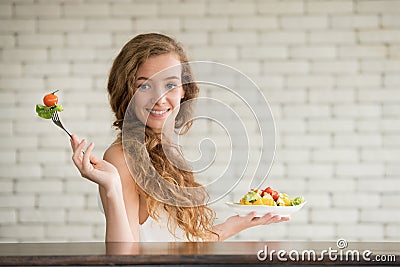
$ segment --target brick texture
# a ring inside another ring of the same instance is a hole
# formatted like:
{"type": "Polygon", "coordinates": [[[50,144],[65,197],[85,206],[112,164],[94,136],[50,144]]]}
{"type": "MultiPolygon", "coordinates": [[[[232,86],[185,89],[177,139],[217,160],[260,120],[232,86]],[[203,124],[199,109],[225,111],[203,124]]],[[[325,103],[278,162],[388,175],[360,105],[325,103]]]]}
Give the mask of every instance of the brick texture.
{"type": "MultiPolygon", "coordinates": [[[[400,215],[392,211],[400,209],[400,2],[393,0],[328,0],[274,0],[270,1],[210,0],[165,2],[156,0],[50,1],[26,1],[10,0],[0,2],[0,242],[100,241],[104,239],[104,217],[97,208],[97,186],[82,178],[72,164],[68,138],[50,122],[36,117],[34,107],[47,92],[60,88],[59,96],[65,110],[62,114],[63,121],[71,131],[96,143],[95,154],[99,157],[116,136],[111,126],[112,119],[105,88],[112,61],[125,42],[136,34],[153,31],[169,34],[182,42],[192,60],[216,61],[234,67],[257,84],[260,90],[248,86],[249,82],[240,75],[226,81],[241,97],[211,85],[202,85],[202,96],[215,98],[233,109],[227,115],[212,105],[203,111],[219,117],[224,125],[230,127],[235,110],[246,129],[250,147],[239,129],[229,128],[229,135],[222,133],[221,126],[213,120],[201,121],[181,143],[192,145],[184,148],[190,156],[200,156],[197,145],[205,137],[215,140],[216,148],[205,141],[200,148],[208,159],[216,152],[215,165],[198,177],[205,181],[212,181],[230,162],[229,176],[238,179],[242,173],[240,159],[231,163],[228,154],[232,140],[232,155],[249,155],[248,169],[237,187],[221,200],[213,204],[220,222],[234,214],[225,207],[224,201],[237,201],[249,188],[249,182],[257,166],[262,142],[252,111],[258,116],[265,106],[261,92],[270,105],[276,124],[276,147],[274,164],[270,158],[260,164],[266,170],[271,167],[270,174],[262,186],[271,185],[292,195],[304,195],[308,202],[303,210],[293,215],[291,221],[283,224],[248,229],[231,240],[332,240],[340,237],[357,241],[400,241],[400,215]]],[[[263,146],[274,151],[273,134],[263,146]]],[[[214,186],[210,192],[226,193],[224,186],[214,186]]],[[[264,117],[259,125],[273,124],[264,117]]],[[[211,71],[209,78],[217,75],[211,71]]]]}

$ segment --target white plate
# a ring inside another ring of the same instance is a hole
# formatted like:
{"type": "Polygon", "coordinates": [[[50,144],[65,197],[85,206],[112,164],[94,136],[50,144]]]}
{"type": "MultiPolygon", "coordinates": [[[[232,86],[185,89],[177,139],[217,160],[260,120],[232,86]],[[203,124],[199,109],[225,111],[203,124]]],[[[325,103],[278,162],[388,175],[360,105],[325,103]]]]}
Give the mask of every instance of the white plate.
{"type": "Polygon", "coordinates": [[[305,202],[299,205],[293,206],[278,206],[256,205],[243,205],[235,203],[229,202],[225,203],[227,205],[234,210],[237,214],[241,216],[245,216],[254,211],[256,212],[256,217],[261,217],[266,214],[269,213],[277,214],[283,217],[286,217],[299,210],[307,203],[305,202]]]}

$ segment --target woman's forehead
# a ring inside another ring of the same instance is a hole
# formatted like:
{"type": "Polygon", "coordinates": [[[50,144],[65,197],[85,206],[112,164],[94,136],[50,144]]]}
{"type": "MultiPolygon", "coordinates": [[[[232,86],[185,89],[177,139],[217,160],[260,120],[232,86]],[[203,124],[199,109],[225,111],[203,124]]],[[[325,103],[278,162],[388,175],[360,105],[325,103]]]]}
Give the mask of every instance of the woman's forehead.
{"type": "Polygon", "coordinates": [[[145,62],[141,64],[137,72],[137,77],[154,78],[161,79],[174,76],[181,77],[181,63],[178,57],[175,53],[169,53],[167,54],[159,55],[148,58],[145,62]]]}

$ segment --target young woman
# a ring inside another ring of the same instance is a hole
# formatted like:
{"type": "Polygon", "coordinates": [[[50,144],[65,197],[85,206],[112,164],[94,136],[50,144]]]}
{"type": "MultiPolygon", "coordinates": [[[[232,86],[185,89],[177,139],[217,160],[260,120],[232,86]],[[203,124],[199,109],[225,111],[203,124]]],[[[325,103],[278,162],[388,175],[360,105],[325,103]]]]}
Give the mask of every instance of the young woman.
{"type": "Polygon", "coordinates": [[[136,36],[125,45],[113,63],[108,82],[108,89],[110,104],[116,118],[113,125],[119,129],[119,134],[115,142],[106,151],[102,160],[91,155],[95,144],[90,143],[83,154],[87,140],[81,140],[74,134],[71,141],[74,163],[79,170],[82,176],[98,184],[106,219],[106,241],[119,242],[150,241],[222,241],[250,227],[286,221],[290,218],[282,218],[278,215],[268,214],[260,218],[251,213],[244,217],[232,216],[220,225],[213,225],[215,214],[206,204],[207,194],[195,180],[192,172],[187,169],[177,167],[185,165],[179,150],[174,146],[172,136],[175,129],[185,134],[190,127],[191,105],[182,104],[197,97],[199,89],[196,83],[190,82],[192,76],[187,57],[181,45],[171,38],[162,34],[150,33],[136,36]],[[180,188],[193,188],[198,190],[196,194],[191,194],[180,188]],[[179,164],[174,164],[169,157],[174,157],[179,164]],[[128,121],[125,114],[133,114],[128,121]],[[165,151],[176,151],[169,154],[165,151]]]}

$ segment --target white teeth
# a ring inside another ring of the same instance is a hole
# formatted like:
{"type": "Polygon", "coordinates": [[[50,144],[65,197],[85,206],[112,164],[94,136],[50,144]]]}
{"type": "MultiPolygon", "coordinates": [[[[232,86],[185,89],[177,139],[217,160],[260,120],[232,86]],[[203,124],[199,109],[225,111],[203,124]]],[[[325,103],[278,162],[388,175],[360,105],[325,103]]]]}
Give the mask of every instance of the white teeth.
{"type": "Polygon", "coordinates": [[[150,110],[150,108],[148,111],[153,114],[160,115],[161,115],[167,112],[168,110],[169,109],[158,111],[154,110],[150,110]]]}

